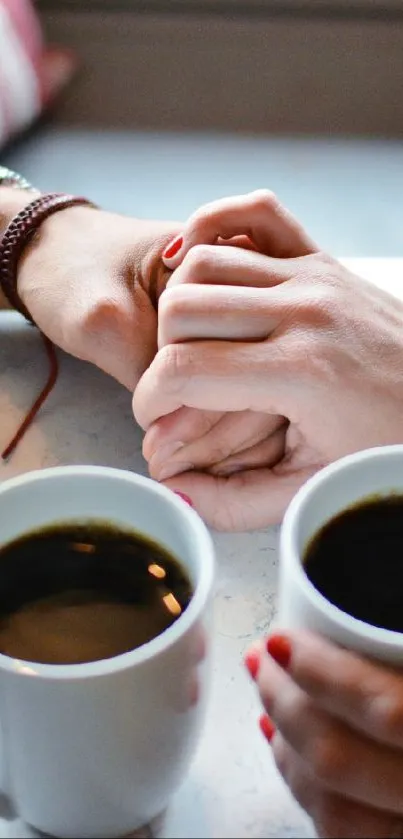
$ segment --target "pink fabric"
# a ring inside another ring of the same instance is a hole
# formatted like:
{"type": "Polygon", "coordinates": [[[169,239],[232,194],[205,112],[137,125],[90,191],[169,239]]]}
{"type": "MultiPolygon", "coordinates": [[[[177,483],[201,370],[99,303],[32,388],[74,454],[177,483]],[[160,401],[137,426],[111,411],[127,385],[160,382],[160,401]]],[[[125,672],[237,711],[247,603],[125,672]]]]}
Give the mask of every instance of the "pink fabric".
{"type": "Polygon", "coordinates": [[[37,16],[34,11],[30,0],[0,0],[9,15],[12,21],[19,38],[24,45],[27,55],[32,62],[33,66],[38,67],[43,48],[43,40],[41,30],[37,16]]]}
{"type": "Polygon", "coordinates": [[[31,0],[0,0],[0,146],[14,134],[26,128],[55,97],[71,78],[76,65],[75,57],[67,50],[56,48],[50,49],[45,46],[39,21],[31,0]]]}

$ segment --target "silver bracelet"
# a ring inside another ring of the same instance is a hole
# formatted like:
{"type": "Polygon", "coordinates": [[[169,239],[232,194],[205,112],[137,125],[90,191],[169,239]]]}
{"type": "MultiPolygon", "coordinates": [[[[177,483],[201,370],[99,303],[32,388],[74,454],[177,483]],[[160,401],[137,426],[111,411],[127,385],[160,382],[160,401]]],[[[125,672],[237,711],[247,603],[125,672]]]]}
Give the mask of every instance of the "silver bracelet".
{"type": "Polygon", "coordinates": [[[25,178],[14,171],[0,165],[0,186],[7,186],[24,190],[33,191],[34,188],[25,178]]]}

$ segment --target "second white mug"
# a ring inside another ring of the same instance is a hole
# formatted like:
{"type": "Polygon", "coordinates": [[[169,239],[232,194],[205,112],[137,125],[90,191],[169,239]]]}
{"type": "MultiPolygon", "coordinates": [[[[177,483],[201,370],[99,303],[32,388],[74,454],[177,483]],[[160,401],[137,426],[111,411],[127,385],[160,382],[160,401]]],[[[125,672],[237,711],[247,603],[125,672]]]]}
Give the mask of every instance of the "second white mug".
{"type": "Polygon", "coordinates": [[[280,540],[279,610],[275,628],[304,628],[316,632],[345,647],[389,664],[403,665],[403,634],[367,624],[342,611],[330,602],[313,586],[304,570],[303,560],[306,548],[311,540],[324,524],[347,508],[374,495],[382,497],[397,493],[403,496],[403,444],[358,452],[346,457],[321,470],[300,489],[289,506],[283,521],[280,540]]]}

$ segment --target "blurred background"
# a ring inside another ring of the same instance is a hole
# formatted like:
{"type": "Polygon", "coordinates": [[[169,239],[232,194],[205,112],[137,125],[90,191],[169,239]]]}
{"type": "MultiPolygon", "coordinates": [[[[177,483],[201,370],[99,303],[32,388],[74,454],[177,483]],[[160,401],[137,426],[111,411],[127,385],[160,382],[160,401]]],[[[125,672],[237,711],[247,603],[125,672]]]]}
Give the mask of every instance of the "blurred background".
{"type": "Polygon", "coordinates": [[[43,189],[68,190],[88,195],[106,207],[137,215],[183,219],[203,201],[260,187],[271,188],[300,217],[323,247],[340,256],[403,256],[403,0],[101,0],[38,0],[36,5],[48,42],[70,48],[78,59],[78,71],[52,112],[32,133],[8,147],[0,159],[22,171],[43,189]]]}

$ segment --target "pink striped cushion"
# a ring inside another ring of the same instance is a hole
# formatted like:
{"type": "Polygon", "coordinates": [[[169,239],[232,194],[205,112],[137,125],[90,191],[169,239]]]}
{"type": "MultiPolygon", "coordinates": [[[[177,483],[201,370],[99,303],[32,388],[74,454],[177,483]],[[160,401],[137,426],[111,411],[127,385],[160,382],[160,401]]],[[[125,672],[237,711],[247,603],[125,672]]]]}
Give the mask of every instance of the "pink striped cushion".
{"type": "Polygon", "coordinates": [[[27,127],[55,97],[71,78],[77,63],[72,53],[64,49],[45,47],[39,21],[30,0],[0,0],[0,146],[13,135],[27,127]]]}

